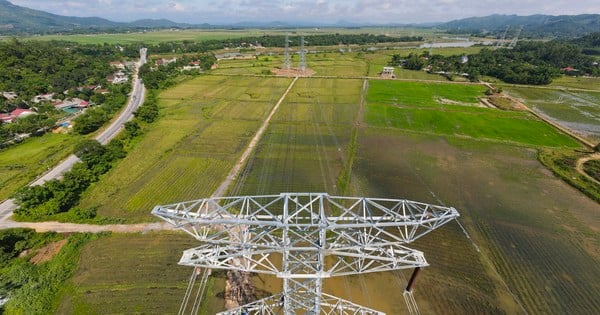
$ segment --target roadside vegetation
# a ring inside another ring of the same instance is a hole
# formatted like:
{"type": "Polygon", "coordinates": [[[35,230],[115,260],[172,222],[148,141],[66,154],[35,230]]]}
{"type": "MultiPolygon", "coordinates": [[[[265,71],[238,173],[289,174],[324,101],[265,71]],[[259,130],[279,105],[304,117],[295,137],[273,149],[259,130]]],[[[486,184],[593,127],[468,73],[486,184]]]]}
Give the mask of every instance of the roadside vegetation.
{"type": "Polygon", "coordinates": [[[78,264],[81,249],[88,241],[98,238],[100,235],[82,234],[67,235],[54,233],[38,233],[29,229],[9,229],[0,231],[0,298],[8,298],[8,302],[0,308],[0,312],[7,314],[45,314],[52,313],[55,309],[60,295],[64,290],[64,284],[72,275],[78,264]]]}

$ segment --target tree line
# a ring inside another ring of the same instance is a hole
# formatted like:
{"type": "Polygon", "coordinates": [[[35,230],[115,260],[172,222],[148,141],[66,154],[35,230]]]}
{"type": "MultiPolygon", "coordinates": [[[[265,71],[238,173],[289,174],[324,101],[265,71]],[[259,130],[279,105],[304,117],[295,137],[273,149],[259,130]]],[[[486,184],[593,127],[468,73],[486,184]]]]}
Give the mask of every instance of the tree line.
{"type": "Polygon", "coordinates": [[[9,91],[17,93],[23,100],[28,100],[39,94],[52,92],[60,93],[71,88],[85,85],[100,84],[106,83],[106,77],[113,72],[109,64],[112,60],[120,58],[120,52],[116,47],[108,45],[81,45],[73,43],[54,41],[47,42],[39,41],[20,41],[16,39],[0,42],[0,91],[9,91]]]}
{"type": "MultiPolygon", "coordinates": [[[[141,47],[144,46],[148,48],[149,53],[159,54],[182,53],[204,53],[226,48],[248,48],[253,46],[274,47],[285,47],[285,35],[264,35],[229,39],[220,39],[201,41],[199,42],[187,40],[180,42],[164,42],[152,45],[144,45],[140,43],[126,46],[123,54],[129,56],[135,56],[141,47]]],[[[364,34],[320,34],[318,35],[308,35],[304,36],[306,45],[315,46],[356,45],[374,44],[381,43],[414,42],[424,41],[421,36],[409,36],[393,37],[384,35],[364,34]]],[[[290,46],[300,47],[301,36],[297,35],[289,35],[290,46]]]]}
{"type": "Polygon", "coordinates": [[[513,49],[505,48],[495,49],[483,48],[479,53],[466,56],[459,55],[445,56],[424,52],[420,54],[412,53],[407,56],[393,55],[388,65],[402,67],[413,70],[420,70],[424,68],[431,72],[449,75],[456,74],[466,74],[470,80],[477,81],[483,75],[494,77],[508,83],[542,85],[551,83],[553,79],[559,77],[563,68],[572,67],[577,74],[584,75],[600,76],[600,68],[595,64],[593,58],[584,54],[581,47],[568,43],[556,41],[543,42],[535,41],[524,41],[518,43],[513,49]]]}

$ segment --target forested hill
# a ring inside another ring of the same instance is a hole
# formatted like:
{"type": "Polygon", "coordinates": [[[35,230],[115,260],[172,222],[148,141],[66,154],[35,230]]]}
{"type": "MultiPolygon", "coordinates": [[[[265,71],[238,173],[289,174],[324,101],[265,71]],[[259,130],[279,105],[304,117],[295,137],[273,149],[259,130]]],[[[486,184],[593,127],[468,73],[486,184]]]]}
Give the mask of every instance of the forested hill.
{"type": "Polygon", "coordinates": [[[80,33],[111,30],[119,30],[141,28],[156,28],[179,27],[186,27],[186,24],[181,24],[166,20],[155,20],[149,19],[141,20],[129,23],[121,23],[112,21],[97,17],[73,17],[57,15],[37,10],[27,8],[15,5],[8,1],[4,0],[0,0],[0,35],[46,34],[62,32],[73,32],[80,33]]]}
{"type": "Polygon", "coordinates": [[[570,37],[579,37],[600,30],[600,14],[585,14],[581,15],[563,15],[559,16],[543,15],[520,16],[514,15],[492,15],[484,17],[475,17],[457,20],[438,25],[438,27],[453,32],[469,32],[475,34],[492,34],[499,35],[503,34],[508,26],[510,26],[507,37],[512,37],[521,26],[523,29],[521,36],[530,38],[549,37],[563,38],[570,37]]]}

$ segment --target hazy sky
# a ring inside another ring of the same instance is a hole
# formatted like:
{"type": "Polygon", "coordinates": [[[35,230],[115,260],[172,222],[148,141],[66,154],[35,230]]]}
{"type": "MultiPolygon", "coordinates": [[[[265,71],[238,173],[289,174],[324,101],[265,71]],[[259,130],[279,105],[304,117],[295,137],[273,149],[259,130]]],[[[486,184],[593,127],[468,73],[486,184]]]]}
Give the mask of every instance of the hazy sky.
{"type": "Polygon", "coordinates": [[[334,23],[341,20],[353,22],[388,23],[438,22],[474,16],[482,16],[496,13],[525,15],[538,14],[548,14],[552,15],[592,13],[600,14],[600,0],[594,0],[328,0],[283,0],[279,1],[265,0],[91,0],[8,0],[15,4],[63,15],[82,16],[97,16],[117,21],[131,21],[143,18],[167,18],[177,22],[200,23],[224,23],[244,21],[307,21],[323,23],[334,23]]]}

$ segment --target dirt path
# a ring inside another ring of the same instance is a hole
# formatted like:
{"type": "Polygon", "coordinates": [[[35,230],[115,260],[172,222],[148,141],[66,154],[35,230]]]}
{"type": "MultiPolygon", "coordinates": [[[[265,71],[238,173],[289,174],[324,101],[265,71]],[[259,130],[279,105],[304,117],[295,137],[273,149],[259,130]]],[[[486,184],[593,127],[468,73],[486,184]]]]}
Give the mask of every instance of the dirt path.
{"type": "Polygon", "coordinates": [[[9,220],[6,220],[0,223],[0,229],[17,228],[30,228],[35,230],[38,232],[45,232],[52,231],[60,233],[85,232],[94,233],[106,232],[129,233],[145,232],[163,230],[174,230],[173,226],[167,223],[153,223],[131,224],[103,225],[64,223],[54,221],[38,222],[17,222],[9,220]]]}
{"type": "Polygon", "coordinates": [[[585,172],[584,168],[584,164],[589,161],[594,160],[600,160],[600,153],[595,153],[590,155],[589,155],[579,158],[576,163],[576,171],[590,180],[594,182],[599,185],[600,185],[600,181],[599,181],[591,176],[585,172]]]}

